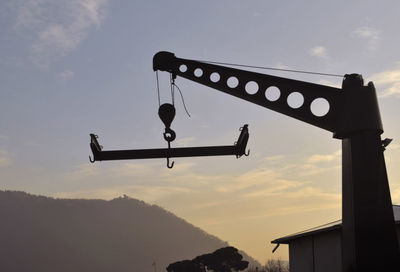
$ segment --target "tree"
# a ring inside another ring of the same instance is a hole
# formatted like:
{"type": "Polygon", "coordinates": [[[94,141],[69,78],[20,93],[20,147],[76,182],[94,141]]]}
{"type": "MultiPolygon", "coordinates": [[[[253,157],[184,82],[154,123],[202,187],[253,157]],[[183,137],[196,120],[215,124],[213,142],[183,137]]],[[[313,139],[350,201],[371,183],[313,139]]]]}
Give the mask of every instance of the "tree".
{"type": "Polygon", "coordinates": [[[271,259],[269,260],[268,260],[265,266],[265,271],[268,272],[289,272],[289,266],[288,262],[283,261],[279,259],[275,260],[271,259]]]}
{"type": "Polygon", "coordinates": [[[242,255],[238,253],[237,249],[233,247],[227,247],[216,250],[214,253],[206,254],[196,257],[193,261],[201,263],[205,265],[209,269],[211,269],[216,272],[223,272],[240,271],[246,269],[248,265],[248,262],[242,260],[242,255]]]}
{"type": "Polygon", "coordinates": [[[212,253],[200,255],[192,260],[187,260],[173,263],[168,266],[167,269],[168,272],[204,272],[210,269],[215,272],[223,272],[240,271],[246,269],[248,266],[248,262],[242,260],[242,255],[238,253],[237,249],[233,247],[227,247],[216,250],[212,253]]]}
{"type": "Polygon", "coordinates": [[[166,268],[168,272],[204,272],[206,271],[203,265],[202,265],[191,260],[182,260],[184,261],[179,261],[171,264],[166,268]]]}

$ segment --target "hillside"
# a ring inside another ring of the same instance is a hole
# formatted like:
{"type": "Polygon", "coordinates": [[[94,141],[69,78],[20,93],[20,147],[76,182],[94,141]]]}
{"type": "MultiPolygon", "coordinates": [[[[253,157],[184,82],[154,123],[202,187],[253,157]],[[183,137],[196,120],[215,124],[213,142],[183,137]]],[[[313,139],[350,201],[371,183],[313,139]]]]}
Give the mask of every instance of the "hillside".
{"type": "MultiPolygon", "coordinates": [[[[161,208],[126,196],[108,201],[102,200],[60,199],[32,195],[22,192],[0,191],[0,254],[1,258],[0,271],[53,271],[61,272],[66,271],[129,271],[154,272],[152,264],[155,260],[157,267],[157,271],[165,271],[165,267],[170,263],[185,259],[191,259],[201,254],[208,253],[228,245],[216,237],[212,236],[161,208]]],[[[245,255],[243,258],[253,263],[252,259],[245,255]]]]}

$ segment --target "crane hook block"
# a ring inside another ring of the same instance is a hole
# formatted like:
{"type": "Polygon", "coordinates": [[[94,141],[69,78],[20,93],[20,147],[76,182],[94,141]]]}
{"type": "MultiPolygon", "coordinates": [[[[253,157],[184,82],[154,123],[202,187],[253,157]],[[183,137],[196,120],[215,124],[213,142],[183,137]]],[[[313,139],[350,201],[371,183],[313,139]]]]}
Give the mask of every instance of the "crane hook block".
{"type": "Polygon", "coordinates": [[[164,104],[163,104],[159,107],[158,114],[160,118],[164,124],[166,128],[170,128],[171,124],[174,119],[176,111],[174,106],[172,104],[166,103],[164,104]]]}

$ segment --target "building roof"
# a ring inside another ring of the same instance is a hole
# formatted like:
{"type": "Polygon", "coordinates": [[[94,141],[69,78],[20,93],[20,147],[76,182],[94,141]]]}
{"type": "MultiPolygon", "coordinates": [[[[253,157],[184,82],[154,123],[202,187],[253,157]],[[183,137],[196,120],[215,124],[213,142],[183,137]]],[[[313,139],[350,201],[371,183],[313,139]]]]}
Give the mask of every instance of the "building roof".
{"type": "MultiPolygon", "coordinates": [[[[287,244],[291,241],[299,238],[312,235],[341,229],[342,224],[342,220],[338,220],[329,223],[312,228],[286,236],[274,240],[270,243],[277,244],[287,244]]],[[[393,209],[395,221],[395,223],[400,225],[400,205],[393,205],[393,209]]]]}

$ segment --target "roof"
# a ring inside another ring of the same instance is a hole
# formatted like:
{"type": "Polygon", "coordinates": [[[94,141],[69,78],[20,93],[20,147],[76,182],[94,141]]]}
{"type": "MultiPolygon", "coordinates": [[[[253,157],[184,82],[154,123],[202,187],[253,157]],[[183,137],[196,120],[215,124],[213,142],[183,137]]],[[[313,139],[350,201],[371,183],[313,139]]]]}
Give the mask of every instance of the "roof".
{"type": "MultiPolygon", "coordinates": [[[[290,241],[303,237],[317,234],[331,231],[340,230],[342,225],[342,220],[338,220],[329,223],[312,228],[286,236],[271,241],[271,243],[276,244],[288,244],[290,241]]],[[[393,208],[395,223],[400,225],[400,205],[393,205],[393,208]]]]}

